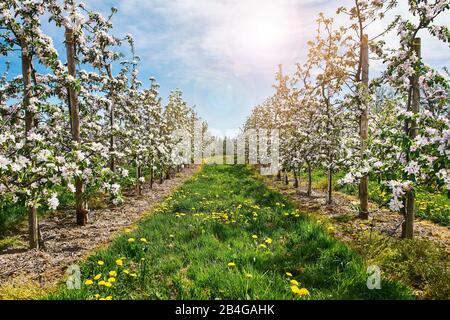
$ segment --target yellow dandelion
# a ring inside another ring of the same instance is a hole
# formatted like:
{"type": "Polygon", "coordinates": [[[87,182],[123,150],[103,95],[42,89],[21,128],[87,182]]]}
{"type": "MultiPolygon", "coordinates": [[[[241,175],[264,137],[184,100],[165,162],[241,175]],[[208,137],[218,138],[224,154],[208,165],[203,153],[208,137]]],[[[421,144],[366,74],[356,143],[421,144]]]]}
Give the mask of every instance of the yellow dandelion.
{"type": "Polygon", "coordinates": [[[107,300],[112,300],[112,296],[108,296],[104,299],[107,300]]]}
{"type": "Polygon", "coordinates": [[[268,238],[264,241],[268,244],[272,244],[273,240],[270,238],[268,238]]]}
{"type": "Polygon", "coordinates": [[[141,238],[140,241],[144,243],[147,243],[147,239],[145,238],[141,238]]]}
{"type": "Polygon", "coordinates": [[[288,277],[292,277],[293,276],[292,273],[288,272],[286,272],[286,274],[288,277]]]}
{"type": "Polygon", "coordinates": [[[128,275],[131,275],[129,276],[136,278],[137,276],[137,274],[136,273],[132,273],[128,275]]]}
{"type": "Polygon", "coordinates": [[[112,283],[108,281],[106,282],[105,282],[104,286],[108,288],[112,287],[112,283]]]}
{"type": "Polygon", "coordinates": [[[105,286],[106,282],[102,280],[103,281],[99,281],[98,284],[100,286],[105,286]]]}
{"type": "Polygon", "coordinates": [[[230,262],[229,264],[228,262],[228,267],[236,267],[236,264],[234,262],[230,262]]]}
{"type": "Polygon", "coordinates": [[[253,275],[249,273],[246,273],[245,276],[247,278],[253,278],[253,275]]]}
{"type": "Polygon", "coordinates": [[[115,262],[117,266],[123,266],[123,260],[121,259],[117,259],[115,262]]]}
{"type": "Polygon", "coordinates": [[[257,239],[259,237],[256,235],[252,235],[253,240],[254,239],[257,239]]]}
{"type": "Polygon", "coordinates": [[[300,289],[299,290],[298,286],[294,285],[292,286],[291,287],[291,291],[296,294],[298,294],[300,289]]]}
{"type": "Polygon", "coordinates": [[[130,238],[129,237],[128,242],[131,243],[135,242],[135,239],[134,238],[130,238]]]}
{"type": "Polygon", "coordinates": [[[290,284],[293,286],[299,286],[299,284],[296,280],[292,279],[291,281],[290,279],[290,284]]]}
{"type": "Polygon", "coordinates": [[[129,274],[129,270],[127,269],[126,269],[122,271],[126,274],[129,274]]]}
{"type": "Polygon", "coordinates": [[[93,281],[89,279],[85,281],[85,285],[89,286],[93,284],[93,281]]]}
{"type": "Polygon", "coordinates": [[[297,294],[301,296],[308,296],[310,294],[308,290],[306,288],[302,288],[298,290],[297,294]]]}
{"type": "Polygon", "coordinates": [[[99,280],[102,276],[102,274],[97,274],[94,278],[94,280],[99,280]]]}
{"type": "Polygon", "coordinates": [[[117,272],[115,271],[110,271],[109,274],[110,277],[116,277],[117,276],[117,272]]]}
{"type": "Polygon", "coordinates": [[[103,266],[104,265],[104,261],[100,260],[97,262],[98,265],[103,266]]]}
{"type": "Polygon", "coordinates": [[[110,277],[108,280],[108,282],[112,283],[116,282],[116,279],[114,277],[110,277]]]}

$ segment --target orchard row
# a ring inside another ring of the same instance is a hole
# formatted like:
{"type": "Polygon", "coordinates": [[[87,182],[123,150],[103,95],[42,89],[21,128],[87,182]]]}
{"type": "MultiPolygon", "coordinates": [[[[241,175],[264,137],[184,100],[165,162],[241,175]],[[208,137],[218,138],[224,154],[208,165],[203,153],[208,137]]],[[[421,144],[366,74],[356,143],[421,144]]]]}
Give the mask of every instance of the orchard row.
{"type": "Polygon", "coordinates": [[[435,193],[450,194],[450,118],[448,70],[439,71],[428,65],[421,55],[421,36],[436,38],[447,47],[450,40],[450,33],[447,27],[436,22],[443,16],[449,13],[450,1],[409,1],[410,20],[399,16],[392,20],[387,19],[390,12],[396,9],[399,1],[356,0],[352,8],[340,7],[334,17],[318,16],[315,39],[308,43],[308,52],[306,60],[296,65],[295,73],[290,77],[284,75],[281,66],[276,78],[276,93],[260,106],[255,107],[245,126],[249,129],[268,126],[280,129],[282,170],[286,172],[292,172],[297,185],[299,175],[303,170],[309,173],[308,193],[311,194],[311,176],[314,169],[324,170],[328,175],[327,204],[333,203],[333,175],[343,171],[347,174],[338,183],[358,185],[359,190],[361,219],[369,216],[368,195],[369,180],[377,181],[390,199],[385,203],[393,210],[402,212],[405,218],[403,224],[403,236],[412,239],[416,192],[421,187],[435,193]],[[383,71],[370,75],[370,60],[382,62],[383,71]],[[400,46],[391,49],[386,43],[396,37],[400,46]],[[381,32],[374,33],[372,25],[385,26],[381,32]],[[347,20],[346,25],[338,25],[337,21],[347,20]]]}
{"type": "MultiPolygon", "coordinates": [[[[100,192],[108,196],[116,206],[124,200],[122,193],[123,186],[136,185],[139,193],[145,178],[163,180],[183,167],[182,159],[173,147],[178,143],[173,137],[172,132],[182,129],[193,133],[194,124],[200,120],[194,109],[188,106],[179,90],[173,91],[169,96],[167,105],[163,106],[156,80],[151,78],[147,88],[138,79],[139,58],[135,53],[133,36],[118,37],[112,34],[113,17],[118,11],[113,7],[108,17],[87,9],[83,3],[69,0],[62,1],[48,0],[27,1],[23,0],[8,0],[0,2],[0,53],[8,71],[0,78],[0,211],[11,206],[23,205],[28,212],[30,247],[39,248],[39,231],[37,213],[39,209],[54,210],[58,208],[61,196],[73,192],[75,200],[77,223],[84,226],[87,222],[88,212],[86,204],[90,198],[100,192]],[[47,29],[60,30],[64,35],[64,44],[54,45],[52,38],[43,32],[45,25],[47,29]],[[21,65],[20,71],[15,71],[11,66],[21,65]],[[65,48],[59,53],[56,48],[65,48]]],[[[207,125],[202,121],[202,130],[206,133],[207,125]]]]}

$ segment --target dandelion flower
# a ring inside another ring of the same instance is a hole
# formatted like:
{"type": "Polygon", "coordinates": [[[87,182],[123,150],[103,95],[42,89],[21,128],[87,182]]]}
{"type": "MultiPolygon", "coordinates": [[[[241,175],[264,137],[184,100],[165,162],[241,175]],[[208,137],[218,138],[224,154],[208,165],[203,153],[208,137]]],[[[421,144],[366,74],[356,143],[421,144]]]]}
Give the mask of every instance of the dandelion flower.
{"type": "Polygon", "coordinates": [[[135,278],[136,276],[137,278],[137,274],[136,273],[133,273],[129,274],[130,276],[135,278]]]}
{"type": "Polygon", "coordinates": [[[122,259],[118,259],[115,261],[116,265],[121,266],[123,266],[123,260],[122,259]]]}
{"type": "Polygon", "coordinates": [[[98,265],[103,266],[104,265],[104,261],[100,260],[96,263],[98,263],[98,265]]]}
{"type": "Polygon", "coordinates": [[[292,277],[293,276],[292,273],[288,272],[286,272],[286,274],[288,277],[292,277]]]}
{"type": "Polygon", "coordinates": [[[141,238],[140,241],[144,243],[147,243],[147,239],[145,238],[141,238]]]}
{"type": "Polygon", "coordinates": [[[253,278],[253,275],[249,273],[246,273],[245,276],[247,278],[253,278]]]}
{"type": "Polygon", "coordinates": [[[268,247],[264,244],[260,244],[259,247],[263,248],[267,248],[268,247]]]}
{"type": "Polygon", "coordinates": [[[85,285],[89,286],[93,284],[93,281],[89,279],[85,281],[85,285]]]}
{"type": "Polygon", "coordinates": [[[273,240],[270,238],[268,238],[264,241],[268,244],[272,244],[273,240]]]}
{"type": "Polygon", "coordinates": [[[258,238],[257,235],[252,235],[253,240],[254,239],[257,239],[258,238]]]}
{"type": "Polygon", "coordinates": [[[107,300],[112,300],[112,296],[108,296],[104,299],[107,300]]]}
{"type": "Polygon", "coordinates": [[[94,280],[99,280],[101,278],[102,274],[97,274],[94,278],[94,280]]]}
{"type": "Polygon", "coordinates": [[[116,277],[117,276],[117,272],[115,271],[110,271],[109,274],[110,277],[116,277]]]}
{"type": "Polygon", "coordinates": [[[112,283],[108,281],[106,282],[105,282],[104,286],[108,288],[112,287],[112,283]]]}
{"type": "Polygon", "coordinates": [[[299,290],[298,286],[294,285],[292,286],[291,287],[291,291],[296,294],[299,294],[300,288],[299,290]]]}
{"type": "Polygon", "coordinates": [[[135,242],[135,239],[134,238],[130,238],[129,237],[128,242],[131,243],[135,242]]]}
{"type": "Polygon", "coordinates": [[[106,282],[102,280],[103,281],[99,281],[98,285],[101,286],[105,286],[106,282]]]}
{"type": "Polygon", "coordinates": [[[299,286],[299,284],[296,280],[292,279],[294,280],[290,280],[290,284],[293,286],[299,286]]]}
{"type": "Polygon", "coordinates": [[[110,277],[108,280],[108,282],[112,283],[116,282],[116,279],[114,277],[110,277]]]}
{"type": "Polygon", "coordinates": [[[230,262],[229,264],[228,262],[228,267],[236,267],[236,264],[234,262],[230,262]]]}
{"type": "Polygon", "coordinates": [[[306,288],[302,288],[298,290],[297,294],[301,296],[308,296],[310,294],[308,290],[306,288]]]}
{"type": "Polygon", "coordinates": [[[126,269],[122,271],[126,274],[129,274],[129,270],[127,269],[126,269]]]}

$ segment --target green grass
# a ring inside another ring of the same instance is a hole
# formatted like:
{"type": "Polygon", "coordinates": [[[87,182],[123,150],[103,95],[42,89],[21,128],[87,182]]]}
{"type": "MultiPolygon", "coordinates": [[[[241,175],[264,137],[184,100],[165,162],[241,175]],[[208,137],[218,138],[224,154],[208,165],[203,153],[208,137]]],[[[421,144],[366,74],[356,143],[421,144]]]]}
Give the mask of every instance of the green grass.
{"type": "Polygon", "coordinates": [[[250,169],[244,166],[206,165],[201,172],[188,181],[133,230],[120,236],[108,247],[91,256],[81,265],[82,285],[80,290],[69,290],[63,284],[57,292],[46,297],[50,299],[93,299],[110,296],[114,299],[352,299],[412,299],[410,290],[398,282],[389,280],[383,275],[381,290],[368,290],[366,284],[366,266],[360,255],[328,234],[322,226],[309,219],[280,194],[267,188],[263,182],[254,177],[250,169]],[[291,292],[290,279],[298,280],[300,288],[308,288],[310,296],[300,297],[291,292]],[[108,281],[110,271],[117,273],[111,288],[99,285],[99,281],[108,281]],[[86,285],[85,280],[93,280],[92,285],[86,285]],[[292,273],[293,278],[287,277],[286,272],[292,273]],[[97,261],[103,261],[105,265],[99,265],[97,261]],[[94,280],[97,273],[99,280],[94,280]]]}
{"type": "MultiPolygon", "coordinates": [[[[0,240],[6,239],[8,237],[17,233],[19,229],[25,225],[27,218],[27,209],[25,205],[24,201],[20,201],[15,204],[11,204],[5,205],[0,204],[0,240]]],[[[75,202],[73,194],[61,191],[62,188],[54,190],[60,195],[59,198],[60,204],[59,208],[62,209],[72,208],[75,202]]],[[[38,218],[45,218],[51,213],[45,205],[38,208],[38,218]]]]}
{"type": "MultiPolygon", "coordinates": [[[[450,227],[450,199],[444,192],[428,190],[424,188],[416,190],[416,202],[417,208],[416,212],[417,216],[423,219],[431,221],[443,226],[450,227]]],[[[376,181],[372,179],[369,183],[369,197],[371,201],[381,205],[385,205],[389,202],[390,196],[382,190],[382,186],[376,181]]],[[[358,191],[357,186],[341,186],[337,185],[337,181],[344,176],[344,172],[339,172],[334,175],[334,189],[350,195],[357,195],[358,191]]],[[[313,187],[319,189],[326,189],[327,179],[325,172],[322,170],[313,170],[313,187]]],[[[304,173],[300,176],[304,181],[307,177],[304,173]]]]}
{"type": "Polygon", "coordinates": [[[13,206],[0,206],[0,239],[18,230],[17,229],[26,217],[26,209],[24,205],[17,204],[13,206]]]}

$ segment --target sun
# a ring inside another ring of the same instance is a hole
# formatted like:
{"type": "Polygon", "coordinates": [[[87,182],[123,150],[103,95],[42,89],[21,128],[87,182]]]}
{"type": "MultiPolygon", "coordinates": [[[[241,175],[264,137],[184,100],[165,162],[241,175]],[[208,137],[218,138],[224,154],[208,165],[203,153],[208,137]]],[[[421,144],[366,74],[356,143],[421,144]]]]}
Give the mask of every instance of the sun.
{"type": "Polygon", "coordinates": [[[253,50],[267,50],[274,49],[282,43],[284,36],[283,34],[284,24],[280,16],[274,16],[265,10],[257,10],[250,16],[246,17],[246,19],[241,22],[239,26],[239,34],[236,35],[236,39],[240,45],[250,48],[253,50]]]}
{"type": "Polygon", "coordinates": [[[278,6],[275,1],[242,1],[242,3],[234,13],[235,15],[227,27],[227,35],[228,53],[234,63],[239,64],[272,64],[280,60],[280,53],[287,49],[288,44],[292,43],[292,13],[287,10],[285,6],[278,6]]]}

